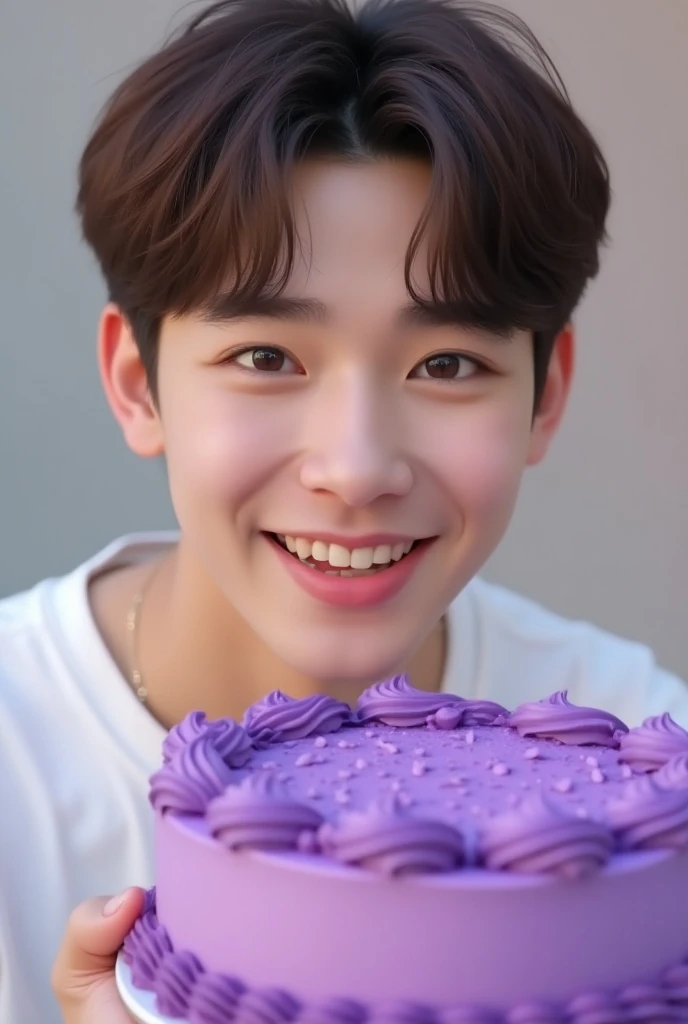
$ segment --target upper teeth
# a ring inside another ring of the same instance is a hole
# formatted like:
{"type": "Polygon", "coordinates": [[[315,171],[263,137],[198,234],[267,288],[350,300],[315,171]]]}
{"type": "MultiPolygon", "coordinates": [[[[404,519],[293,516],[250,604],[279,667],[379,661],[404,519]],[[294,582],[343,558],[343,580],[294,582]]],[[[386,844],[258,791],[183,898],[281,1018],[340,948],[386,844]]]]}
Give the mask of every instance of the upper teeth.
{"type": "Polygon", "coordinates": [[[290,552],[295,553],[302,561],[311,557],[317,561],[326,562],[337,568],[369,569],[373,565],[383,565],[400,559],[412,549],[413,541],[391,545],[386,544],[370,547],[349,549],[337,544],[328,544],[319,540],[313,541],[298,537],[278,535],[290,552]]]}

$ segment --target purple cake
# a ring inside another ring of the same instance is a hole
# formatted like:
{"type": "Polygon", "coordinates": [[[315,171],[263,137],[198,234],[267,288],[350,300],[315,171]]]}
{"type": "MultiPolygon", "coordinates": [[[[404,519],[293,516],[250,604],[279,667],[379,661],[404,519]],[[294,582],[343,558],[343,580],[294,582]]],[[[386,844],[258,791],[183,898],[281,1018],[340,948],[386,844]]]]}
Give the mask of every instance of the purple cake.
{"type": "Polygon", "coordinates": [[[156,823],[156,885],[122,951],[135,987],[155,993],[160,1014],[198,1024],[658,1024],[688,1020],[688,733],[665,714],[631,730],[608,712],[573,706],[562,692],[510,712],[494,703],[414,690],[402,676],[368,688],[354,709],[328,696],[293,700],[276,691],[250,708],[242,724],[193,712],[165,739],[162,768],[150,780],[156,823]]]}

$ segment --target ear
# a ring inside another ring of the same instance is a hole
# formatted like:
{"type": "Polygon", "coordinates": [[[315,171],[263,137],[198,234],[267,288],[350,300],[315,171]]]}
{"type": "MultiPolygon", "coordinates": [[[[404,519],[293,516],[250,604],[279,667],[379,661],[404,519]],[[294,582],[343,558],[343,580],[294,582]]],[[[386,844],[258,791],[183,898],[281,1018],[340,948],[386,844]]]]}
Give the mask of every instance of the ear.
{"type": "Polygon", "coordinates": [[[101,379],[109,405],[122,430],[126,443],[135,454],[149,458],[158,456],[164,452],[162,425],[151,395],[145,370],[129,324],[119,307],[113,303],[108,303],[101,314],[98,332],[98,357],[101,379]]]}
{"type": "Polygon", "coordinates": [[[540,404],[532,424],[530,444],[526,465],[536,465],[544,458],[561,422],[566,408],[574,374],[576,341],[573,325],[568,323],[565,328],[558,334],[555,340],[540,404]]]}

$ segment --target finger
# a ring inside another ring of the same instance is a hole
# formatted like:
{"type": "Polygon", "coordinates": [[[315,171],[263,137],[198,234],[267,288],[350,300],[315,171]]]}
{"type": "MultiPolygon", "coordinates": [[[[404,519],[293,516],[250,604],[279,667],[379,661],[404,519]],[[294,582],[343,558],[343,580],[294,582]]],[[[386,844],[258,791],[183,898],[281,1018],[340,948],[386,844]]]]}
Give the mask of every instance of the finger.
{"type": "Polygon", "coordinates": [[[59,1000],[79,998],[84,995],[87,988],[113,972],[118,950],[142,910],[145,895],[143,889],[131,888],[112,900],[104,897],[89,900],[79,905],[71,915],[64,938],[54,965],[52,976],[53,987],[59,1000]]]}

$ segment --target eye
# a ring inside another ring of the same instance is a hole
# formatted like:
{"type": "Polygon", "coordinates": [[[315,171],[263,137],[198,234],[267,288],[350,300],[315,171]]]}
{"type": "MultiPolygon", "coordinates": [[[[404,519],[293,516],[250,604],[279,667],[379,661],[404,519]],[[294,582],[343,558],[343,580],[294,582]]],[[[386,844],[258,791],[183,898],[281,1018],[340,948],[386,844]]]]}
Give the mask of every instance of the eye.
{"type": "Polygon", "coordinates": [[[255,346],[232,354],[227,361],[234,363],[243,369],[253,372],[277,374],[287,372],[294,372],[297,368],[295,362],[280,348],[265,346],[255,346]]]}
{"type": "Polygon", "coordinates": [[[466,379],[475,376],[485,369],[479,361],[463,354],[447,352],[437,354],[427,358],[413,370],[411,376],[421,379],[458,380],[466,379]]]}

